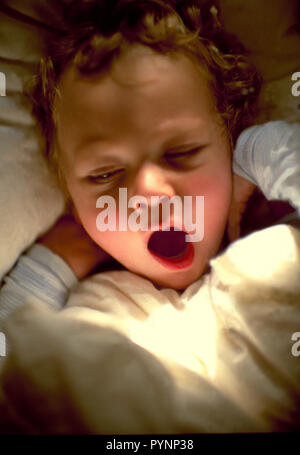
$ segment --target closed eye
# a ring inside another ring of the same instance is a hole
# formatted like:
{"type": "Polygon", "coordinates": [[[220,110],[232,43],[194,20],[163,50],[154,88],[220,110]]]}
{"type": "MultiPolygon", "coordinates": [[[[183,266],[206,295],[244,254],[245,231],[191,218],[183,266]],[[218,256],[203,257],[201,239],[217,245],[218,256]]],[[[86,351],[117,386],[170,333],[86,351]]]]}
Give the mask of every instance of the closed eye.
{"type": "Polygon", "coordinates": [[[115,180],[116,179],[121,177],[125,170],[123,168],[110,171],[106,171],[102,173],[100,173],[96,175],[90,175],[88,176],[88,180],[93,183],[98,183],[102,184],[109,183],[115,180]]]}
{"type": "Polygon", "coordinates": [[[165,159],[174,159],[183,157],[187,157],[192,156],[198,153],[204,147],[198,147],[190,150],[179,152],[169,152],[164,155],[165,159]]]}
{"type": "Polygon", "coordinates": [[[192,168],[199,165],[201,161],[200,160],[201,153],[206,146],[207,145],[202,145],[204,146],[200,146],[184,151],[180,151],[168,152],[164,154],[164,160],[167,164],[179,169],[181,168],[184,169],[192,168]]]}

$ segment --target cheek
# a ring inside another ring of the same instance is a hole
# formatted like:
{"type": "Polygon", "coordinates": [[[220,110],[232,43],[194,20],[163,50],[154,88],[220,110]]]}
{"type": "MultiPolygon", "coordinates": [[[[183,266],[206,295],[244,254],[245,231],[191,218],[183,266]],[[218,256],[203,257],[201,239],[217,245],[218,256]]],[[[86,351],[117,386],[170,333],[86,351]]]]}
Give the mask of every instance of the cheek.
{"type": "Polygon", "coordinates": [[[185,188],[185,194],[189,194],[197,196],[204,196],[204,214],[205,232],[215,233],[220,232],[224,229],[227,221],[229,208],[231,200],[232,188],[232,175],[230,166],[228,163],[226,166],[218,168],[213,168],[211,171],[207,170],[201,174],[190,176],[185,188]]]}
{"type": "Polygon", "coordinates": [[[232,175],[230,165],[226,165],[224,168],[218,169],[206,170],[203,172],[190,175],[186,180],[182,194],[205,196],[208,205],[221,206],[230,204],[232,189],[232,175]]]}
{"type": "Polygon", "coordinates": [[[96,225],[97,213],[96,208],[92,207],[82,206],[79,203],[76,207],[81,223],[91,238],[99,244],[97,240],[99,232],[96,225]]]}
{"type": "MultiPolygon", "coordinates": [[[[110,231],[108,230],[104,232],[99,231],[97,227],[97,218],[100,212],[99,208],[96,208],[96,197],[94,202],[91,202],[91,197],[89,202],[78,199],[74,201],[81,223],[88,234],[94,241],[99,246],[105,250],[109,254],[121,262],[126,262],[132,258],[132,252],[134,249],[136,238],[133,233],[125,231],[126,232],[110,231]]],[[[117,226],[118,224],[118,216],[116,216],[117,226]]]]}
{"type": "Polygon", "coordinates": [[[99,232],[96,225],[97,216],[99,211],[96,207],[97,196],[91,198],[89,194],[85,194],[84,190],[78,187],[69,185],[68,188],[74,205],[78,216],[82,225],[90,236],[94,241],[97,236],[99,232]]]}
{"type": "Polygon", "coordinates": [[[205,189],[207,196],[207,205],[209,212],[211,211],[219,213],[220,215],[228,212],[231,199],[232,189],[232,183],[231,174],[223,175],[219,178],[215,178],[208,181],[205,189]]]}

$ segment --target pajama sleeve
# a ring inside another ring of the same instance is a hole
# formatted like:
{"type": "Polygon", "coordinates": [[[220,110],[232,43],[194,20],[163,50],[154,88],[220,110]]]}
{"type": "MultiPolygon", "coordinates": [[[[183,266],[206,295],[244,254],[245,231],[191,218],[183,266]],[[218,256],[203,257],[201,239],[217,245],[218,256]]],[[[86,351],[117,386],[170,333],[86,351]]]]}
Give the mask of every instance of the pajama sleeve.
{"type": "Polygon", "coordinates": [[[0,328],[1,328],[3,320],[7,318],[14,310],[24,304],[28,296],[34,296],[53,309],[58,310],[63,306],[68,296],[70,289],[78,283],[77,278],[67,263],[61,258],[43,245],[35,244],[24,254],[20,258],[16,265],[12,270],[4,279],[0,292],[0,328]]]}
{"type": "Polygon", "coordinates": [[[297,211],[298,217],[300,214],[300,125],[296,124],[290,124],[283,121],[275,121],[264,124],[251,127],[242,132],[238,139],[234,152],[233,165],[233,172],[249,180],[260,188],[263,193],[268,200],[280,200],[289,202],[297,211]]]}

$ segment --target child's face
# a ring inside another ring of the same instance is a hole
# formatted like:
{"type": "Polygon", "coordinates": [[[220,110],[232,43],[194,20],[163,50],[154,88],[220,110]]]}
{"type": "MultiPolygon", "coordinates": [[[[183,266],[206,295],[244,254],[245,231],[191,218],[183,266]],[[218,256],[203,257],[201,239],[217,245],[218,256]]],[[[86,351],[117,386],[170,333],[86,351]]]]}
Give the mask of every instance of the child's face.
{"type": "Polygon", "coordinates": [[[230,149],[228,140],[214,106],[212,95],[204,76],[188,58],[180,55],[176,59],[155,53],[143,46],[135,46],[119,57],[109,73],[86,78],[80,76],[71,68],[63,75],[60,85],[61,96],[57,99],[57,141],[67,186],[83,226],[92,239],[107,252],[131,271],[144,276],[163,286],[181,290],[200,277],[207,267],[209,259],[217,253],[220,247],[227,221],[232,188],[230,149]],[[100,211],[96,206],[97,199],[104,194],[115,197],[118,216],[118,187],[127,188],[128,198],[137,195],[146,197],[150,204],[150,196],[159,196],[187,196],[204,196],[204,237],[202,241],[191,243],[194,255],[175,263],[171,259],[160,260],[147,248],[152,231],[113,231],[100,232],[96,226],[96,218],[100,211]]]}

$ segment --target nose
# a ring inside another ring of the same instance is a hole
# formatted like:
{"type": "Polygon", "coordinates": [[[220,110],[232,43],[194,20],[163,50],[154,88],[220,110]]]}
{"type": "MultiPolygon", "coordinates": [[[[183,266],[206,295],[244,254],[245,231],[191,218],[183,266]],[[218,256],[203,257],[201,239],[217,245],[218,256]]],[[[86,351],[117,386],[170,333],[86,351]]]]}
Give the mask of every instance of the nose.
{"type": "Polygon", "coordinates": [[[136,177],[135,184],[135,194],[143,196],[148,199],[152,196],[166,196],[170,198],[176,194],[175,188],[168,177],[166,171],[157,165],[153,163],[144,163],[140,169],[136,177]]]}
{"type": "Polygon", "coordinates": [[[163,209],[161,203],[166,202],[165,199],[169,199],[176,195],[176,191],[170,178],[167,171],[154,163],[145,162],[140,169],[136,177],[134,190],[136,196],[142,196],[145,198],[144,202],[140,202],[138,205],[140,209],[148,211],[148,221],[151,221],[151,229],[157,229],[159,225],[164,226],[169,226],[170,216],[172,216],[174,208],[172,207],[167,210],[163,209]],[[160,199],[153,200],[152,196],[156,196],[160,199]]]}

